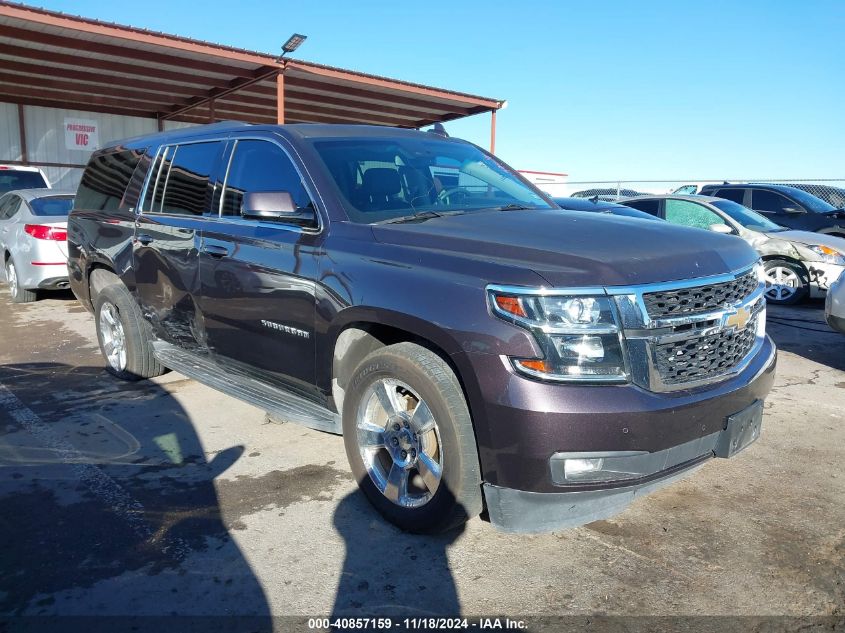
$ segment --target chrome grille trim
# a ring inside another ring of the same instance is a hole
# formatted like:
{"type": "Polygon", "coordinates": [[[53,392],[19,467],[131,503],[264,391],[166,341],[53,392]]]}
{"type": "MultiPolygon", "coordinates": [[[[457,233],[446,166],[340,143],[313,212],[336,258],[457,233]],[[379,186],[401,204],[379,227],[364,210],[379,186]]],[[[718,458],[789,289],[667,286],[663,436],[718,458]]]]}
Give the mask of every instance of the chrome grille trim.
{"type": "Polygon", "coordinates": [[[764,284],[758,280],[753,285],[747,282],[749,275],[758,275],[753,266],[725,275],[659,284],[623,287],[606,287],[606,292],[615,298],[619,311],[631,368],[632,381],[642,387],[657,392],[667,392],[698,387],[722,381],[742,371],[756,355],[765,340],[765,311],[764,284]],[[739,358],[734,358],[734,363],[685,381],[679,380],[668,371],[660,355],[667,345],[681,345],[710,337],[728,336],[736,328],[728,323],[740,310],[746,310],[752,315],[745,329],[754,328],[749,349],[743,348],[739,358]],[[724,303],[707,310],[692,313],[652,316],[647,306],[644,295],[724,284],[741,284],[742,279],[752,291],[736,300],[724,303]]]}
{"type": "Polygon", "coordinates": [[[670,318],[674,316],[695,315],[715,310],[726,304],[730,305],[740,302],[752,292],[759,283],[756,272],[752,270],[737,277],[733,280],[673,289],[649,291],[643,294],[643,303],[649,316],[653,318],[670,318]]]}

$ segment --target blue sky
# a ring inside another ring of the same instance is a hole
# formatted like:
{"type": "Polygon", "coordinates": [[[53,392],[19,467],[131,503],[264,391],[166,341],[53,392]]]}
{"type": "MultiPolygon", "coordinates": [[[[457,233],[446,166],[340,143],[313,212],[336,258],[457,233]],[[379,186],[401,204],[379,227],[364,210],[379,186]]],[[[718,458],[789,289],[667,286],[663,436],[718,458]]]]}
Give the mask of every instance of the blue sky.
{"type": "MultiPolygon", "coordinates": [[[[268,2],[253,0],[193,2],[150,0],[140,3],[77,0],[40,1],[39,6],[266,52],[276,52],[294,30],[310,36],[295,56],[307,60],[508,100],[508,107],[498,115],[497,154],[516,168],[568,172],[572,180],[770,178],[845,178],[845,2],[841,0],[709,2],[587,2],[477,1],[379,2],[372,0],[268,2]]],[[[489,114],[447,124],[447,131],[487,147],[489,143],[489,114]]]]}

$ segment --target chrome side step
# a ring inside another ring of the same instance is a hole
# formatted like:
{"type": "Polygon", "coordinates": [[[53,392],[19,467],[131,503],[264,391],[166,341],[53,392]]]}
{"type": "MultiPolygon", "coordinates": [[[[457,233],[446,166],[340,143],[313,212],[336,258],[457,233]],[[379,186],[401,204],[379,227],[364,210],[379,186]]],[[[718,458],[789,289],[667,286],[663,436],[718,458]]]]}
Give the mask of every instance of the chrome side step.
{"type": "Polygon", "coordinates": [[[154,355],[164,366],[221,392],[264,410],[271,416],[282,421],[291,422],[314,429],[335,434],[342,434],[342,427],[340,415],[307,399],[276,387],[271,386],[228,367],[222,368],[210,358],[204,355],[187,351],[164,342],[154,342],[153,347],[154,355]]]}

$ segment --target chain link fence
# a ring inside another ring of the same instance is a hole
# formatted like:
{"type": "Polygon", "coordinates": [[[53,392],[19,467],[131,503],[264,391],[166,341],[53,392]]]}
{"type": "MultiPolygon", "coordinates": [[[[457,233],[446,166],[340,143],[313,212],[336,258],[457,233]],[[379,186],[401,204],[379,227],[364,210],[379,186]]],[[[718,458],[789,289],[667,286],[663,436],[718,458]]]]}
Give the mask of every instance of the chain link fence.
{"type": "Polygon", "coordinates": [[[589,198],[598,196],[598,199],[611,201],[639,195],[676,193],[683,194],[698,194],[704,185],[735,184],[774,184],[792,186],[817,197],[837,208],[845,208],[845,179],[761,179],[710,179],[668,180],[619,180],[597,181],[568,181],[546,186],[542,183],[536,183],[539,187],[554,196],[567,196],[589,198]]]}

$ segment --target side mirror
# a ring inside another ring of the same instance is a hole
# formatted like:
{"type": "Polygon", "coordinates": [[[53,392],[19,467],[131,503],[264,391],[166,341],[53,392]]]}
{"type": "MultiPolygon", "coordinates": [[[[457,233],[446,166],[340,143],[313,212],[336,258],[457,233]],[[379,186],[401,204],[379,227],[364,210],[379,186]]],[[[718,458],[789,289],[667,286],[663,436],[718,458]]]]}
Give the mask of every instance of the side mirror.
{"type": "Polygon", "coordinates": [[[722,223],[711,224],[708,228],[712,231],[717,233],[726,234],[733,234],[733,229],[727,225],[722,223]]]}
{"type": "Polygon", "coordinates": [[[316,224],[316,214],[313,208],[308,207],[302,208],[297,207],[290,193],[286,191],[268,191],[266,192],[251,192],[244,194],[241,209],[241,214],[243,218],[270,221],[291,222],[299,224],[316,224]]]}
{"type": "Polygon", "coordinates": [[[804,210],[801,208],[793,206],[788,206],[790,207],[785,207],[781,210],[786,213],[793,214],[797,214],[804,213],[804,210]]]}

